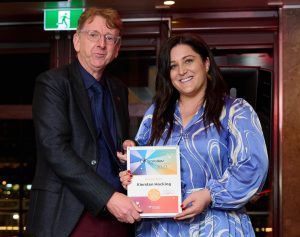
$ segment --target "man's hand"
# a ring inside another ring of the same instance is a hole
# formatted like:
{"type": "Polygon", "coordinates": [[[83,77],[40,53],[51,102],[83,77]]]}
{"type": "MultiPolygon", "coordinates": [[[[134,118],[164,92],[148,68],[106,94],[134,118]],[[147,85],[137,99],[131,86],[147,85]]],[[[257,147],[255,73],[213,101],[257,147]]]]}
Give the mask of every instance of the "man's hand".
{"type": "Polygon", "coordinates": [[[123,194],[118,192],[115,192],[109,200],[107,204],[107,208],[109,212],[113,214],[120,222],[130,223],[134,223],[135,221],[139,221],[141,217],[139,213],[143,212],[142,211],[130,198],[123,194]]]}

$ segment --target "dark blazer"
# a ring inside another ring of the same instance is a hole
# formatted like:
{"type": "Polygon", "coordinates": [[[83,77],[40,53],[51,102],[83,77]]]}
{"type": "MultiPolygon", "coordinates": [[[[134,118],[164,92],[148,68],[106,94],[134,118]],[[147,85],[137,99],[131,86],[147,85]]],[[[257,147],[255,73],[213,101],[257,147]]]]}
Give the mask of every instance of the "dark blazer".
{"type": "MultiPolygon", "coordinates": [[[[65,237],[70,234],[85,209],[94,215],[100,214],[115,190],[106,182],[96,174],[97,158],[97,149],[96,130],[90,106],[90,102],[79,71],[78,60],[69,65],[61,68],[48,71],[40,75],[36,81],[33,103],[33,116],[37,147],[37,160],[35,177],[32,186],[27,225],[28,233],[41,237],[65,237]]],[[[121,150],[121,144],[128,136],[129,117],[128,112],[128,90],[122,82],[114,78],[110,77],[107,82],[112,98],[116,124],[118,146],[121,150]]],[[[116,165],[119,165],[115,152],[114,156],[116,165]]]]}

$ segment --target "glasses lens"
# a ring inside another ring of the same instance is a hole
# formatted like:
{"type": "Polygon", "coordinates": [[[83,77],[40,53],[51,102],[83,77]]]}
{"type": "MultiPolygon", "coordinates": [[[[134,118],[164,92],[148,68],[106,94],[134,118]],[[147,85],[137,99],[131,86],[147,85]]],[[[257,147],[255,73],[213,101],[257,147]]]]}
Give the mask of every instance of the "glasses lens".
{"type": "Polygon", "coordinates": [[[116,38],[112,35],[105,35],[105,40],[107,44],[114,44],[116,40],[116,38]]]}
{"type": "Polygon", "coordinates": [[[81,31],[82,33],[86,33],[89,40],[95,42],[100,40],[102,36],[103,38],[104,36],[104,40],[106,44],[115,44],[119,41],[120,37],[116,37],[112,35],[108,34],[104,35],[102,35],[97,31],[81,31]]]}
{"type": "Polygon", "coordinates": [[[100,38],[100,34],[96,31],[89,31],[87,32],[88,38],[92,41],[98,41],[100,38]]]}

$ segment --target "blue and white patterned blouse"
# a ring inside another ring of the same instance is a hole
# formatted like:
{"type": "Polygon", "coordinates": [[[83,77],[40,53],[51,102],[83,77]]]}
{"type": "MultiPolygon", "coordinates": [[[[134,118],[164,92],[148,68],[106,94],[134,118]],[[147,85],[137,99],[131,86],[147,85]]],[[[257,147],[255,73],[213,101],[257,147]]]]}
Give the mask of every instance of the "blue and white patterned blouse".
{"type": "MultiPolygon", "coordinates": [[[[180,149],[181,169],[182,200],[186,199],[191,192],[205,188],[211,191],[212,203],[205,211],[194,218],[181,221],[176,221],[170,218],[152,219],[144,219],[137,224],[136,237],[185,237],[189,236],[198,237],[228,237],[255,236],[250,220],[244,209],[245,204],[261,189],[266,179],[268,166],[268,157],[260,122],[253,108],[244,99],[237,99],[227,98],[221,115],[220,120],[224,129],[219,133],[214,125],[210,123],[210,128],[205,131],[202,116],[204,109],[203,105],[198,111],[187,126],[183,129],[178,103],[175,110],[175,121],[172,134],[166,145],[179,145],[180,149]]],[[[146,145],[150,137],[153,110],[155,106],[151,105],[145,114],[135,139],[139,145],[146,145]]],[[[158,145],[162,145],[167,132],[166,128],[158,145]]]]}

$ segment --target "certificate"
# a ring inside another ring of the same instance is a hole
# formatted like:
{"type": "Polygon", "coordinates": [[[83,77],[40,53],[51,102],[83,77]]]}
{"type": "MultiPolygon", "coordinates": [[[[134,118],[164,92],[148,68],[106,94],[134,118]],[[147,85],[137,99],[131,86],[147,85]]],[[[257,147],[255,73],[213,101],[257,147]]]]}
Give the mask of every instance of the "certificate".
{"type": "Polygon", "coordinates": [[[181,189],[180,166],[179,146],[136,146],[136,147],[127,147],[127,169],[130,170],[133,175],[131,183],[127,188],[127,193],[143,211],[140,217],[148,218],[161,217],[172,217],[181,212],[181,189]]]}

